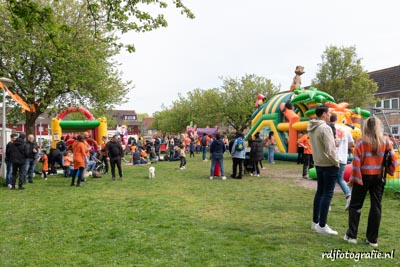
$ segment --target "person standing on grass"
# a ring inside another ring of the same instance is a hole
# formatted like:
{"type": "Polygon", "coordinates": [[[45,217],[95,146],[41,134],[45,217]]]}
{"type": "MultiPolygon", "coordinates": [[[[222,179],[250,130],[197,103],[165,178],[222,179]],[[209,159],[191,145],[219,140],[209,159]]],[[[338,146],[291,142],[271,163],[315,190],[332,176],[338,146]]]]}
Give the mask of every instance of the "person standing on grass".
{"type": "Polygon", "coordinates": [[[72,144],[73,157],[74,169],[72,177],[71,186],[75,186],[75,178],[76,176],[79,171],[79,175],[77,179],[77,187],[81,187],[81,182],[83,179],[83,173],[85,168],[86,158],[87,151],[84,142],[84,136],[85,135],[82,134],[78,135],[77,140],[72,144]]]}
{"type": "Polygon", "coordinates": [[[123,178],[122,168],[121,165],[121,161],[124,155],[123,149],[121,145],[118,141],[118,135],[114,135],[111,140],[111,141],[108,142],[106,147],[106,151],[108,158],[110,161],[111,168],[112,180],[115,180],[115,166],[117,166],[120,180],[124,179],[123,178]]]}
{"type": "Polygon", "coordinates": [[[211,161],[210,176],[210,180],[212,180],[213,179],[215,167],[217,162],[218,162],[220,167],[222,180],[226,180],[225,174],[224,171],[223,156],[225,152],[226,148],[225,149],[225,144],[222,139],[221,141],[221,136],[218,132],[215,137],[216,138],[212,143],[210,147],[211,161]]]}
{"type": "Polygon", "coordinates": [[[303,148],[303,167],[302,176],[304,179],[308,179],[308,170],[313,167],[312,164],[313,160],[312,159],[312,148],[308,133],[304,134],[298,140],[297,144],[303,148]]]}
{"type": "Polygon", "coordinates": [[[47,173],[49,169],[48,166],[49,166],[48,162],[49,163],[48,157],[46,153],[48,152],[44,149],[43,151],[42,149],[42,155],[40,161],[41,159],[42,165],[42,171],[43,179],[46,180],[47,180],[47,173]]]}
{"type": "Polygon", "coordinates": [[[333,133],[331,128],[328,124],[330,117],[329,107],[325,105],[320,105],[315,108],[316,119],[310,120],[307,130],[308,131],[313,151],[314,164],[316,168],[317,176],[317,190],[315,194],[313,206],[313,216],[311,228],[321,234],[329,234],[336,235],[339,233],[333,230],[328,226],[327,221],[330,203],[333,196],[336,180],[338,176],[339,165],[333,133]]]}
{"type": "Polygon", "coordinates": [[[232,171],[231,178],[236,179],[242,179],[243,173],[243,163],[245,158],[246,150],[245,143],[243,139],[244,137],[243,133],[239,132],[236,133],[236,138],[233,143],[231,151],[233,165],[232,166],[232,171]],[[242,147],[238,144],[243,144],[243,147],[242,147]],[[238,167],[239,168],[239,172],[237,174],[237,172],[238,167]]]}
{"type": "Polygon", "coordinates": [[[10,157],[12,164],[12,168],[13,172],[12,177],[12,184],[11,189],[16,189],[16,186],[17,176],[19,176],[19,181],[18,185],[19,185],[18,189],[20,190],[24,190],[23,184],[25,183],[25,164],[26,156],[25,139],[25,135],[24,133],[20,133],[19,137],[13,142],[11,143],[9,148],[10,152],[10,157]]]}
{"type": "Polygon", "coordinates": [[[271,164],[275,164],[274,158],[274,154],[275,148],[276,143],[274,135],[274,132],[271,130],[269,133],[266,143],[267,143],[268,151],[268,162],[271,164]]]}
{"type": "Polygon", "coordinates": [[[6,184],[8,187],[8,188],[12,189],[12,170],[13,172],[12,166],[13,164],[11,159],[10,148],[12,143],[17,139],[18,135],[19,134],[13,133],[10,136],[10,140],[6,146],[5,162],[7,167],[6,170],[6,184]]]}
{"type": "Polygon", "coordinates": [[[108,162],[107,157],[106,148],[108,141],[107,137],[105,136],[102,137],[101,152],[101,162],[104,163],[105,169],[105,170],[104,174],[108,174],[109,165],[108,162]]]}
{"type": "Polygon", "coordinates": [[[348,156],[348,149],[354,148],[354,141],[349,129],[345,126],[337,124],[337,115],[332,113],[330,120],[334,125],[332,131],[334,128],[336,133],[335,138],[335,142],[340,165],[339,170],[338,176],[336,181],[341,188],[345,196],[346,200],[345,210],[347,210],[349,206],[350,202],[351,194],[350,188],[344,180],[344,172],[347,164],[348,156]]]}
{"type": "Polygon", "coordinates": [[[260,133],[258,131],[255,135],[255,138],[251,143],[250,157],[253,163],[253,171],[254,169],[255,173],[250,173],[250,175],[253,175],[259,177],[260,175],[259,163],[261,162],[264,157],[264,151],[263,147],[264,147],[263,141],[260,137],[260,133]]]}
{"type": "Polygon", "coordinates": [[[179,152],[180,164],[180,169],[182,170],[186,168],[185,165],[186,167],[186,157],[185,148],[184,144],[181,144],[179,148],[179,152]]]}
{"type": "Polygon", "coordinates": [[[203,133],[203,135],[201,139],[202,153],[202,159],[203,161],[207,161],[206,157],[207,149],[208,142],[206,133],[203,133]]]}
{"type": "Polygon", "coordinates": [[[368,218],[368,222],[366,234],[366,243],[373,247],[378,247],[378,235],[380,226],[382,206],[381,202],[385,184],[385,179],[381,174],[384,155],[386,149],[390,151],[391,161],[387,170],[390,175],[393,175],[397,165],[398,165],[397,156],[393,149],[392,144],[383,137],[381,132],[382,126],[378,118],[371,117],[367,119],[364,124],[362,138],[358,140],[354,150],[353,166],[350,181],[353,185],[349,209],[348,229],[343,239],[350,243],[356,244],[357,240],[358,228],[361,215],[361,211],[367,192],[369,192],[370,200],[370,208],[368,218]]]}
{"type": "Polygon", "coordinates": [[[25,172],[26,175],[25,180],[28,180],[29,183],[33,183],[33,175],[35,167],[36,161],[36,157],[39,150],[38,146],[34,140],[34,135],[29,133],[25,147],[26,151],[25,152],[26,155],[25,172]]]}

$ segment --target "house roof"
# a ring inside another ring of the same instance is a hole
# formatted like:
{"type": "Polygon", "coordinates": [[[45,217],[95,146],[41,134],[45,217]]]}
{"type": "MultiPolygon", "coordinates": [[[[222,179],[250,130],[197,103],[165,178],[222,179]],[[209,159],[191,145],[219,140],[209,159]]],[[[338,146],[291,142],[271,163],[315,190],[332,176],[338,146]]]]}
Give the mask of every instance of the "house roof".
{"type": "Polygon", "coordinates": [[[370,78],[374,80],[378,85],[379,89],[376,93],[377,95],[385,93],[388,93],[396,91],[400,91],[400,65],[380,70],[369,72],[369,74],[370,78]]]}
{"type": "Polygon", "coordinates": [[[154,120],[154,118],[143,118],[142,125],[142,127],[146,128],[144,129],[149,129],[151,126],[154,120]]]}

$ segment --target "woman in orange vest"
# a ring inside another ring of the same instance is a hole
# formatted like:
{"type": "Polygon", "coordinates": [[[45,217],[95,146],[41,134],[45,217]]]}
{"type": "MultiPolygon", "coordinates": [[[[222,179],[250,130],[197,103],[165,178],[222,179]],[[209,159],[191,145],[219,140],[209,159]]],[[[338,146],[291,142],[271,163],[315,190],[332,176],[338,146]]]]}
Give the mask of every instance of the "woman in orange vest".
{"type": "Polygon", "coordinates": [[[80,134],[77,139],[72,146],[73,154],[74,170],[73,172],[71,186],[75,185],[75,178],[79,170],[79,175],[77,181],[77,185],[75,186],[80,187],[81,186],[80,184],[82,180],[85,166],[87,150],[86,151],[84,140],[84,135],[80,134]]]}

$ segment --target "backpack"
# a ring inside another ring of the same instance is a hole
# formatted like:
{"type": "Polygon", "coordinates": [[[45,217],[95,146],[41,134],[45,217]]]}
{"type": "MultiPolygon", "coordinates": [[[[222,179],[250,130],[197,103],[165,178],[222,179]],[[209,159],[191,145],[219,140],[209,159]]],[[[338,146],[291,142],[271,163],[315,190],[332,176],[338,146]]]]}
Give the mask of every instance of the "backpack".
{"type": "Polygon", "coordinates": [[[237,151],[241,151],[245,149],[245,144],[243,140],[241,139],[237,139],[237,143],[235,149],[237,151]]]}

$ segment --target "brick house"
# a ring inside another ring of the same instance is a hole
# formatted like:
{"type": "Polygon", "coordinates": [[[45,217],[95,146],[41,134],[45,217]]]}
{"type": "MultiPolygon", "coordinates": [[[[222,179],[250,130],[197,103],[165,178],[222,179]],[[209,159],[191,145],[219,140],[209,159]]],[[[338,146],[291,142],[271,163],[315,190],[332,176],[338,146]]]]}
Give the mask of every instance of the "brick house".
{"type": "Polygon", "coordinates": [[[399,138],[400,136],[400,111],[399,107],[400,91],[400,65],[380,70],[369,72],[369,77],[377,83],[379,88],[375,95],[380,100],[376,102],[375,106],[371,108],[371,114],[374,114],[381,119],[384,125],[385,131],[390,132],[390,129],[394,137],[399,138]]]}

